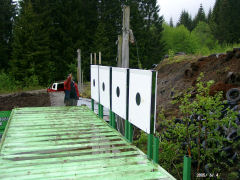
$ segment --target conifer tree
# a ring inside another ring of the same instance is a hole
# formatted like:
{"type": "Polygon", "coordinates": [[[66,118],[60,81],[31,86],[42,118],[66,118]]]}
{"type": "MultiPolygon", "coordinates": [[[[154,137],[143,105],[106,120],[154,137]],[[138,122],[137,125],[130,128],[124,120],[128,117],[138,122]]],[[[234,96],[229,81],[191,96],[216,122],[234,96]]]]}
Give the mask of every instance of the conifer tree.
{"type": "Polygon", "coordinates": [[[80,47],[82,54],[82,68],[86,75],[84,77],[89,79],[89,53],[101,51],[103,64],[108,65],[116,65],[117,48],[116,43],[117,38],[122,32],[122,5],[130,5],[131,10],[130,25],[136,40],[134,44],[130,44],[130,67],[137,67],[139,58],[144,68],[150,68],[154,63],[158,63],[165,52],[164,45],[161,40],[163,18],[158,15],[159,9],[155,0],[123,0],[103,0],[99,1],[93,0],[71,0],[67,1],[51,0],[22,0],[20,3],[20,12],[14,27],[14,39],[11,66],[12,73],[18,81],[26,82],[28,77],[37,77],[40,84],[45,85],[54,80],[63,80],[76,62],[77,55],[76,50],[80,47]]]}
{"type": "Polygon", "coordinates": [[[229,26],[231,34],[231,40],[229,40],[233,43],[240,43],[240,1],[238,0],[230,0],[229,2],[231,14],[231,26],[229,26]]]}
{"type": "Polygon", "coordinates": [[[207,23],[210,23],[212,15],[212,9],[210,7],[207,18],[207,23]]]}
{"type": "Polygon", "coordinates": [[[202,5],[201,3],[198,11],[198,12],[193,21],[193,28],[195,28],[200,21],[205,22],[206,22],[206,16],[202,5]]]}
{"type": "Polygon", "coordinates": [[[106,35],[106,30],[103,22],[99,22],[96,32],[95,37],[94,46],[95,52],[101,52],[102,56],[102,64],[105,65],[114,65],[114,61],[109,61],[109,60],[111,57],[110,52],[112,51],[109,49],[111,45],[107,36],[106,35]]]}
{"type": "Polygon", "coordinates": [[[161,59],[165,52],[165,45],[161,40],[163,28],[162,29],[163,17],[158,15],[160,10],[156,0],[148,0],[150,1],[140,0],[142,1],[133,0],[131,6],[130,4],[131,10],[131,27],[134,33],[137,43],[131,46],[130,47],[130,66],[132,62],[132,67],[137,67],[135,62],[137,62],[137,53],[136,48],[138,48],[139,56],[140,61],[144,68],[150,68],[154,64],[158,63],[161,59]]]}
{"type": "Polygon", "coordinates": [[[12,34],[12,28],[13,20],[15,16],[15,5],[12,0],[0,0],[0,70],[8,68],[10,57],[11,52],[12,34]]]}
{"type": "Polygon", "coordinates": [[[240,32],[235,29],[240,29],[240,15],[239,11],[240,5],[240,1],[236,0],[216,0],[216,2],[214,6],[210,24],[211,29],[216,39],[221,43],[239,43],[240,41],[240,32]]]}
{"type": "Polygon", "coordinates": [[[47,37],[42,30],[42,24],[39,17],[33,10],[32,2],[29,0],[21,1],[20,4],[21,7],[19,16],[17,18],[14,27],[13,50],[12,54],[11,67],[11,71],[14,76],[16,80],[21,81],[27,83],[31,77],[38,77],[41,83],[45,82],[49,77],[49,72],[47,71],[50,64],[48,56],[49,56],[50,52],[48,48],[48,41],[47,37]]]}
{"type": "Polygon", "coordinates": [[[192,31],[193,27],[193,24],[192,19],[190,15],[187,11],[183,10],[185,11],[181,11],[183,12],[181,13],[179,21],[177,25],[179,25],[177,26],[183,25],[190,31],[192,31]]]}
{"type": "Polygon", "coordinates": [[[171,16],[170,21],[169,23],[170,27],[174,27],[173,22],[173,20],[171,16]]]}

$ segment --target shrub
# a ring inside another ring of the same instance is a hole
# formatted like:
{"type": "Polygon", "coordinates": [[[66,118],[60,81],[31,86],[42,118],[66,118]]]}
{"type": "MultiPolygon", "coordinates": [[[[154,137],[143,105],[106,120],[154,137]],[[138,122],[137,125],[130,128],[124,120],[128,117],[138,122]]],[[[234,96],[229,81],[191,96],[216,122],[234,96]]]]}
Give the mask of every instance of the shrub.
{"type": "Polygon", "coordinates": [[[0,74],[0,91],[3,92],[9,91],[13,91],[17,89],[17,84],[16,84],[14,79],[2,71],[0,74]]]}
{"type": "Polygon", "coordinates": [[[173,27],[167,26],[169,25],[164,24],[163,39],[166,43],[166,48],[169,49],[173,50],[175,52],[184,52],[190,54],[191,54],[195,53],[197,49],[197,45],[196,41],[192,35],[191,37],[191,34],[189,30],[182,25],[175,28],[173,27]]]}
{"type": "Polygon", "coordinates": [[[173,102],[179,104],[179,109],[182,115],[182,119],[176,119],[168,122],[164,122],[162,126],[167,126],[167,129],[163,131],[160,136],[160,156],[159,160],[160,164],[176,177],[181,178],[182,176],[182,168],[183,156],[187,154],[192,157],[192,177],[196,177],[196,173],[206,173],[219,174],[224,176],[224,172],[229,172],[234,163],[224,150],[226,146],[233,148],[233,151],[237,151],[239,147],[239,141],[235,142],[227,138],[223,128],[227,129],[238,128],[235,122],[236,116],[236,112],[225,106],[227,102],[223,101],[222,93],[219,93],[214,96],[209,95],[210,86],[213,84],[213,80],[205,83],[201,81],[203,74],[201,74],[197,81],[196,90],[192,88],[188,90],[183,96],[173,102]],[[192,92],[196,91],[196,95],[193,99],[192,92]]]}
{"type": "Polygon", "coordinates": [[[30,76],[29,78],[25,78],[24,80],[25,84],[25,87],[35,87],[39,86],[39,81],[37,76],[35,75],[30,76]]]}

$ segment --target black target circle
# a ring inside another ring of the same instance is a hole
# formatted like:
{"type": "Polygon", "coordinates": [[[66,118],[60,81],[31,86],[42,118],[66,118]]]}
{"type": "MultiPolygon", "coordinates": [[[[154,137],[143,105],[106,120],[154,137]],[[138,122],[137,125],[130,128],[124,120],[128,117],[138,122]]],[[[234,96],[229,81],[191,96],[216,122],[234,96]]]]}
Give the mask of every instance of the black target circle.
{"type": "Polygon", "coordinates": [[[102,90],[105,91],[105,83],[103,81],[102,86],[102,90]]]}
{"type": "Polygon", "coordinates": [[[95,79],[93,79],[93,85],[95,88],[95,79]]]}
{"type": "Polygon", "coordinates": [[[136,96],[136,104],[139,106],[141,102],[141,98],[140,93],[137,93],[136,96]]]}
{"type": "Polygon", "coordinates": [[[116,94],[118,98],[120,95],[120,88],[118,86],[116,89],[116,94]]]}

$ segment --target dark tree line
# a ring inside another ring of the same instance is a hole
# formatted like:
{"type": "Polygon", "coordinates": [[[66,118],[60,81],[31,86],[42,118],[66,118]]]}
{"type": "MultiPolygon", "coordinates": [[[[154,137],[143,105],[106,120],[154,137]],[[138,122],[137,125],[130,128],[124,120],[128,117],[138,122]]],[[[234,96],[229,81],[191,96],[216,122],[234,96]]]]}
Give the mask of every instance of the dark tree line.
{"type": "Polygon", "coordinates": [[[179,20],[177,24],[177,26],[182,25],[183,25],[190,31],[192,31],[197,25],[200,21],[205,22],[209,21],[208,20],[208,15],[207,18],[204,10],[202,6],[202,4],[200,4],[200,6],[198,10],[198,12],[194,18],[192,18],[190,14],[186,11],[184,9],[181,13],[179,20]]]}
{"type": "Polygon", "coordinates": [[[15,7],[16,7],[12,0],[0,0],[0,69],[7,67],[8,67],[8,64],[10,57],[11,52],[12,32],[13,19],[15,16],[15,7]]]}
{"type": "Polygon", "coordinates": [[[18,81],[25,82],[32,78],[43,85],[51,81],[64,79],[71,70],[72,67],[76,67],[76,51],[79,47],[82,52],[82,64],[86,79],[89,79],[89,56],[91,52],[102,51],[102,64],[116,66],[117,47],[116,42],[117,38],[122,32],[122,9],[123,5],[129,5],[131,9],[130,23],[135,39],[135,43],[130,45],[130,67],[138,67],[138,59],[144,68],[150,68],[152,64],[158,63],[165,52],[164,45],[161,40],[163,18],[159,16],[159,8],[156,3],[156,0],[82,0],[70,0],[66,1],[62,0],[23,0],[19,1],[19,7],[17,10],[11,0],[0,0],[1,3],[8,4],[4,6],[0,6],[0,17],[6,16],[10,18],[4,18],[4,22],[10,26],[2,32],[2,28],[7,26],[4,24],[0,24],[1,45],[0,57],[2,58],[0,69],[5,69],[18,81]],[[13,15],[18,12],[16,17],[13,15]]]}
{"type": "Polygon", "coordinates": [[[207,15],[206,14],[201,4],[198,11],[197,15],[193,18],[191,16],[186,10],[182,11],[180,18],[176,26],[183,25],[190,31],[191,31],[195,28],[196,28],[199,22],[203,22],[208,23],[211,29],[212,33],[215,37],[220,43],[239,43],[240,41],[240,30],[239,32],[240,26],[240,10],[239,12],[240,6],[240,1],[238,0],[216,0],[214,7],[209,11],[207,15]]]}

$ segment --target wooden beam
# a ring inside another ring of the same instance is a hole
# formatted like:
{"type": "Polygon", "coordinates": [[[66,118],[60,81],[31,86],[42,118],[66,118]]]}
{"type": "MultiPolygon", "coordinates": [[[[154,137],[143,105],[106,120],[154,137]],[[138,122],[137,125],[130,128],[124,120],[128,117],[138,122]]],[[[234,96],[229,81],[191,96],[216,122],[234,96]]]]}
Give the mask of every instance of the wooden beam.
{"type": "Polygon", "coordinates": [[[122,39],[123,37],[122,48],[122,67],[127,68],[129,68],[129,34],[130,18],[130,7],[128,6],[124,6],[123,9],[123,32],[122,39]]]}

